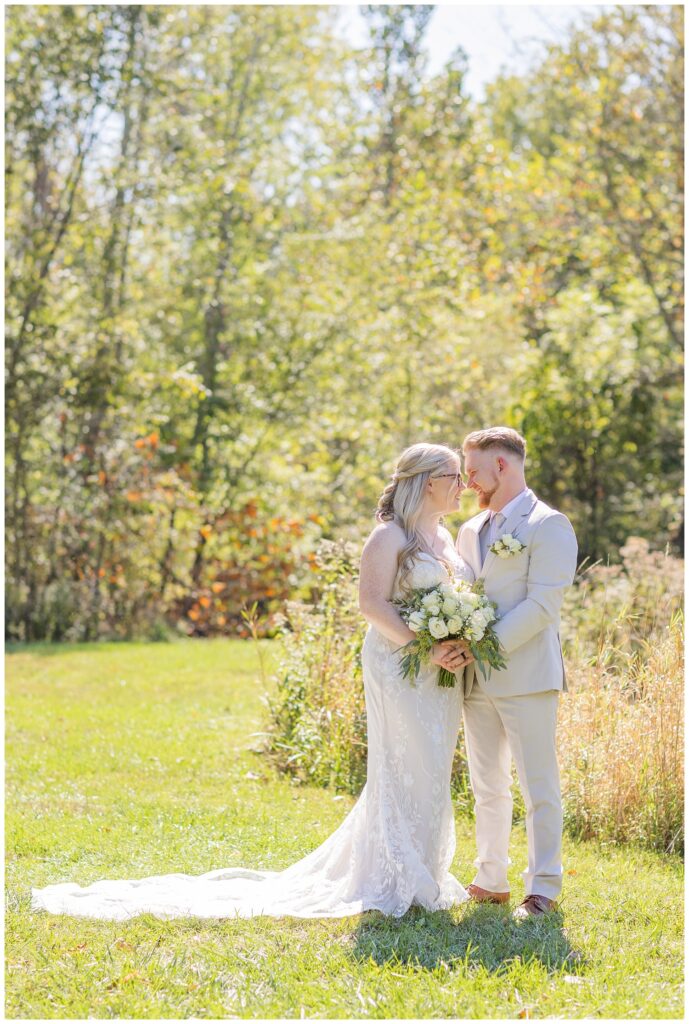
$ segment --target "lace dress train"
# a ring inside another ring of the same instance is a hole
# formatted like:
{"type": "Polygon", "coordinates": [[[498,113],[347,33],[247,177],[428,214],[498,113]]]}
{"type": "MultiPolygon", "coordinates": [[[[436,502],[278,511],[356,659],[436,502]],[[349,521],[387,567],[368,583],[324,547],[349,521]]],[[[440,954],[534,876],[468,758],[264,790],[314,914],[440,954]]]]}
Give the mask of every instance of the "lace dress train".
{"type": "MultiPolygon", "coordinates": [[[[83,888],[69,882],[32,890],[32,908],[60,914],[122,921],[146,912],[161,918],[189,917],[216,918],[260,916],[340,917],[375,909],[398,918],[415,904],[435,911],[467,901],[469,895],[449,870],[455,851],[455,827],[450,792],[451,767],[461,718],[462,682],[450,689],[437,686],[437,667],[423,669],[414,685],[400,676],[398,647],[370,627],[362,651],[368,734],[367,782],[353,808],[336,831],[313,852],[281,872],[235,868],[219,869],[200,876],[172,874],[135,880],[102,880],[83,888]]],[[[419,577],[443,568],[428,555],[428,564],[419,563],[419,577]]],[[[430,585],[413,579],[414,585],[430,585]]]]}

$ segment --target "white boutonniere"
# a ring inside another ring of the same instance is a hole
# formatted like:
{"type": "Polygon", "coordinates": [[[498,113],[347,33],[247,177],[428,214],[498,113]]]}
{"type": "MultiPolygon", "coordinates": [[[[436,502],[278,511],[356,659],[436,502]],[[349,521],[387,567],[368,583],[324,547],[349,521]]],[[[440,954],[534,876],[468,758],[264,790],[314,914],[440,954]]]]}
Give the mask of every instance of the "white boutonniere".
{"type": "Polygon", "coordinates": [[[505,533],[497,541],[492,544],[489,550],[501,558],[505,559],[518,554],[525,549],[526,545],[509,533],[505,533]]]}

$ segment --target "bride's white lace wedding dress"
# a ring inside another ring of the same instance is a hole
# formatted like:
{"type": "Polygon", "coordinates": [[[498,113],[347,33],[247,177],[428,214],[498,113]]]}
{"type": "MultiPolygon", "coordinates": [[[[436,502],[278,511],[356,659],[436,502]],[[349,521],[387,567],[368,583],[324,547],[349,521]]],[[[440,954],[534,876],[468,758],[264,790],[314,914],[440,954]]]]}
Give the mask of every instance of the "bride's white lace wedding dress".
{"type": "MultiPolygon", "coordinates": [[[[161,918],[187,917],[218,918],[264,915],[309,918],[350,916],[373,908],[400,918],[413,903],[434,911],[467,901],[468,893],[449,871],[455,850],[455,829],[449,778],[461,717],[462,685],[444,689],[437,685],[438,667],[423,668],[414,685],[400,675],[398,646],[370,627],[362,651],[368,734],[367,782],[356,804],[336,831],[319,848],[281,872],[226,868],[198,876],[175,874],[132,880],[102,880],[84,888],[70,882],[32,890],[32,908],[84,917],[123,920],[146,912],[161,918]]],[[[448,576],[442,565],[430,555],[421,554],[412,570],[412,586],[431,586],[448,576]]],[[[472,571],[457,558],[455,574],[469,577],[472,571]]]]}

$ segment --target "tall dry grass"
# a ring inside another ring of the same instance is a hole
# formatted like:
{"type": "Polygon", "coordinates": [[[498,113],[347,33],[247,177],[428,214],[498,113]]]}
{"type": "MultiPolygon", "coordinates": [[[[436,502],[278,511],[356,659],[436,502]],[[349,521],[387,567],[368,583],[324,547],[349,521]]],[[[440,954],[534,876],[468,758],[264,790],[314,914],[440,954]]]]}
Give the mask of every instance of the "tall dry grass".
{"type": "MultiPolygon", "coordinates": [[[[614,842],[632,842],[673,852],[683,851],[683,563],[666,552],[651,552],[648,542],[632,537],[622,549],[620,564],[584,566],[565,600],[562,629],[569,690],[561,699],[558,737],[566,828],[572,835],[614,842]]],[[[359,654],[366,627],[357,609],[357,551],[352,545],[327,542],[320,549],[317,562],[319,590],[313,603],[287,605],[283,636],[285,652],[277,674],[275,694],[268,703],[268,751],[279,769],[298,779],[358,794],[366,778],[366,719],[359,654]]],[[[461,736],[453,768],[453,791],[456,804],[471,814],[473,804],[461,736]]],[[[516,792],[515,815],[523,814],[523,803],[516,792]]]]}
{"type": "Polygon", "coordinates": [[[575,836],[618,842],[634,842],[672,852],[683,852],[684,728],[684,676],[683,563],[666,552],[652,552],[644,539],[631,538],[621,550],[622,564],[611,566],[594,566],[581,573],[566,602],[563,617],[569,690],[560,701],[558,740],[566,829],[575,836]]]}

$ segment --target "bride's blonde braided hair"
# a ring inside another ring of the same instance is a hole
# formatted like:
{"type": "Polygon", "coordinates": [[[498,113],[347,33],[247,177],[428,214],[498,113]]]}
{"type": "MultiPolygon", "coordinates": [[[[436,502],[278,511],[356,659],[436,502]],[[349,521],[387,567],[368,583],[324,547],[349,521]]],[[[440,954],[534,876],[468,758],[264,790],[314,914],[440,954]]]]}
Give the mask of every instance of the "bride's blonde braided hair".
{"type": "MultiPolygon", "coordinates": [[[[398,572],[400,589],[405,589],[406,581],[411,571],[414,557],[421,550],[437,558],[436,554],[430,551],[417,529],[419,518],[428,480],[451,461],[458,460],[458,453],[449,447],[426,443],[417,443],[404,450],[398,459],[390,481],[380,497],[376,511],[376,518],[379,522],[394,521],[405,531],[407,542],[398,555],[398,572]]],[[[439,560],[451,572],[452,567],[441,558],[439,560]]]]}

